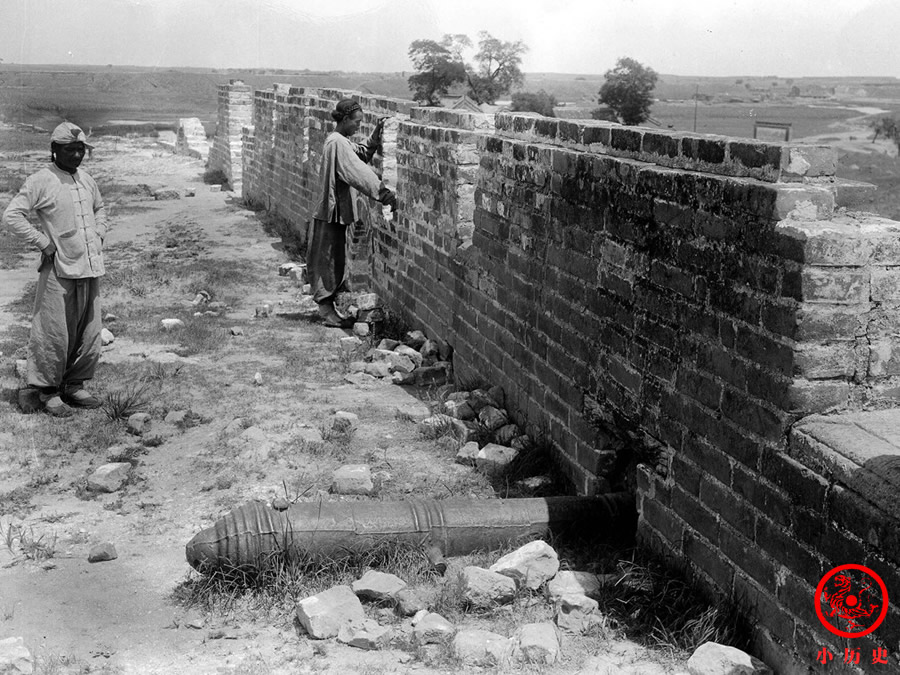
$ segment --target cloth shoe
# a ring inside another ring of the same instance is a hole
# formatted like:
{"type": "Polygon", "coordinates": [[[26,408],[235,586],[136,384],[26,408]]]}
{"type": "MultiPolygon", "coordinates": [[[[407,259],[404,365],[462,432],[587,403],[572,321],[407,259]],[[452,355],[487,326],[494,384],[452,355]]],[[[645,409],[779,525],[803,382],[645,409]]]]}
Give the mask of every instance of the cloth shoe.
{"type": "Polygon", "coordinates": [[[82,408],[91,409],[97,408],[102,405],[102,401],[88,392],[83,388],[77,388],[79,389],[65,390],[63,396],[66,402],[70,405],[82,408]]]}
{"type": "Polygon", "coordinates": [[[54,395],[47,398],[41,395],[41,400],[43,404],[43,408],[45,412],[55,417],[65,418],[70,417],[74,414],[73,409],[65,403],[64,403],[59,395],[54,395]]]}
{"type": "Polygon", "coordinates": [[[342,328],[347,326],[347,320],[341,318],[336,311],[332,303],[326,302],[318,304],[318,315],[322,318],[324,326],[331,327],[337,327],[342,328]]]}

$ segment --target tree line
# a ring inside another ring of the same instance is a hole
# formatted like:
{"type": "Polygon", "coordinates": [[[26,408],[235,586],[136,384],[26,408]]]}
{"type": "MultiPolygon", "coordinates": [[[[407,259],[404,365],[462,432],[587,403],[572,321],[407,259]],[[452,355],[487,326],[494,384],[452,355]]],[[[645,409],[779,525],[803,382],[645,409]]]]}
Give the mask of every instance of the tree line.
{"type": "MultiPolygon", "coordinates": [[[[524,78],[521,68],[522,57],[529,49],[522,41],[503,41],[482,30],[478,35],[477,50],[469,63],[463,54],[476,48],[469,37],[463,34],[445,34],[441,40],[422,39],[411,42],[408,52],[416,73],[408,78],[408,83],[414,100],[426,106],[439,106],[450,90],[458,85],[465,85],[466,94],[477,104],[494,104],[497,99],[522,86],[524,78]]],[[[655,71],[631,58],[623,57],[618,60],[615,67],[604,73],[605,80],[598,94],[598,102],[611,110],[617,121],[627,125],[638,125],[649,119],[653,100],[652,96],[658,77],[655,71]]],[[[512,93],[511,111],[530,111],[551,117],[558,102],[553,94],[541,90],[537,92],[517,91],[512,93]]],[[[591,113],[595,118],[608,119],[608,112],[599,107],[591,113]]]]}

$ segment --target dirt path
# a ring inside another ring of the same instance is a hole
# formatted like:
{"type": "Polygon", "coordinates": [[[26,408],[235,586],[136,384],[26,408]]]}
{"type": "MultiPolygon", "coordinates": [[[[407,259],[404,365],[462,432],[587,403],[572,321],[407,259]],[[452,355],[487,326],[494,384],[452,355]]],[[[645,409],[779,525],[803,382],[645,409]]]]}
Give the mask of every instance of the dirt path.
{"type": "MultiPolygon", "coordinates": [[[[4,339],[0,367],[0,622],[0,637],[21,636],[36,656],[40,673],[142,673],[459,672],[459,668],[432,655],[395,649],[367,652],[331,642],[314,644],[299,633],[284,607],[253,596],[187,607],[177,601],[189,596],[199,580],[185,563],[184,544],[230,508],[252,499],[327,499],[332,470],[344,463],[367,463],[378,478],[380,499],[401,499],[410,495],[494,497],[497,491],[480,475],[453,462],[455,453],[423,438],[398,410],[419,415],[428,410],[417,393],[386,383],[355,386],[343,381],[347,363],[338,346],[344,332],[291,316],[255,317],[261,303],[289,309],[299,300],[297,287],[276,269],[286,258],[278,241],[265,234],[256,215],[239,206],[229,193],[215,192],[201,182],[202,164],[160,151],[149,139],[120,139],[114,148],[102,142],[86,167],[103,185],[115,225],[106,242],[108,275],[102,290],[107,326],[117,337],[105,350],[94,388],[144,401],[154,424],[142,438],[129,434],[103,410],[80,412],[72,421],[19,413],[14,403],[18,383],[14,370],[28,327],[27,285],[34,279],[34,255],[27,253],[17,268],[0,271],[0,339],[4,339]],[[87,491],[84,478],[98,466],[114,459],[132,463],[132,478],[123,490],[108,494],[87,491]],[[351,439],[326,439],[321,432],[336,409],[358,413],[361,427],[351,439]],[[92,544],[113,542],[119,558],[94,565],[86,561],[92,544]],[[228,307],[218,315],[194,315],[210,308],[190,304],[201,289],[228,307]],[[155,201],[149,194],[161,186],[196,195],[168,201],[155,201]],[[161,318],[181,318],[187,326],[179,332],[161,332],[161,318]],[[188,422],[164,422],[170,413],[186,413],[188,422]]],[[[599,653],[620,672],[672,672],[674,661],[605,632],[579,640],[564,639],[565,658],[550,672],[569,673],[590,665],[599,653]]],[[[523,619],[509,615],[506,632],[523,619]]],[[[537,608],[531,614],[549,619],[549,610],[537,608]]]]}

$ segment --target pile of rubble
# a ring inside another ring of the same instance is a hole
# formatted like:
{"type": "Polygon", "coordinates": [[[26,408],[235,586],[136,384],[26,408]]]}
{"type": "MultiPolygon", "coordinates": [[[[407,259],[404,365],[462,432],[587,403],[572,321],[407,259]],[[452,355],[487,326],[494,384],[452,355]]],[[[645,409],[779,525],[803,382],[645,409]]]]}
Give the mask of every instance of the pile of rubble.
{"type": "MultiPolygon", "coordinates": [[[[394,384],[423,386],[446,384],[451,376],[450,350],[445,344],[429,339],[419,330],[407,332],[401,341],[390,339],[383,339],[373,348],[368,350],[361,359],[352,361],[349,365],[350,373],[343,379],[354,384],[363,384],[389,378],[394,384]]],[[[341,348],[345,354],[356,355],[364,347],[364,342],[357,336],[341,338],[341,348]]]]}
{"type": "MultiPolygon", "coordinates": [[[[457,626],[432,608],[434,598],[447,598],[447,593],[429,593],[425,588],[412,588],[396,575],[370,570],[350,585],[339,585],[300,600],[296,603],[296,618],[310,639],[318,640],[333,639],[356,648],[371,650],[446,645],[455,659],[464,667],[504,667],[529,664],[552,665],[559,660],[564,637],[582,635],[606,623],[596,598],[603,588],[617,584],[621,576],[614,574],[599,575],[584,571],[561,571],[557,552],[545,541],[535,540],[500,558],[488,568],[465,566],[456,577],[447,580],[453,594],[450,602],[464,609],[487,610],[510,604],[523,595],[544,599],[553,619],[524,623],[509,636],[463,624],[457,626]]],[[[681,672],[702,675],[736,672],[759,674],[772,672],[764,664],[737,649],[706,642],[699,647],[681,672]]],[[[537,606],[536,617],[548,614],[537,606]]]]}

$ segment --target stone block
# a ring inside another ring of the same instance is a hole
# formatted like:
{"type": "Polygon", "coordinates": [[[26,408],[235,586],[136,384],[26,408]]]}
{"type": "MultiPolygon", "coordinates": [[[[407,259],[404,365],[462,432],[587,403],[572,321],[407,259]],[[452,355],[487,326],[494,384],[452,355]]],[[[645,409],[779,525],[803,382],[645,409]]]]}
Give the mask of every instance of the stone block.
{"type": "Polygon", "coordinates": [[[451,646],[453,655],[465,666],[502,667],[509,661],[514,647],[514,641],[494,632],[477,629],[465,629],[457,632],[452,641],[451,646]]]}
{"type": "Polygon", "coordinates": [[[419,612],[427,609],[428,605],[427,599],[421,591],[407,587],[400,590],[395,594],[396,606],[397,613],[403,616],[414,616],[419,612]]]}
{"type": "Polygon", "coordinates": [[[457,452],[455,461],[457,463],[469,466],[475,466],[478,455],[480,449],[477,442],[471,441],[464,444],[457,452]]]}
{"type": "Polygon", "coordinates": [[[338,631],[337,638],[339,642],[365,650],[377,650],[388,646],[393,632],[389,626],[381,626],[374,620],[367,619],[360,622],[352,621],[341,625],[338,631]]]}
{"type": "Polygon", "coordinates": [[[502,473],[515,459],[519,451],[513,448],[499,445],[494,443],[489,443],[480,449],[476,457],[476,466],[479,471],[488,475],[496,475],[502,473]]]}
{"type": "Polygon", "coordinates": [[[478,418],[482,425],[491,432],[495,432],[502,427],[507,425],[509,422],[506,412],[492,405],[488,405],[478,410],[478,418]]]}
{"type": "Polygon", "coordinates": [[[541,540],[535,540],[505,555],[489,567],[490,571],[499,573],[509,577],[516,582],[517,587],[535,590],[554,577],[559,569],[559,560],[557,552],[548,544],[541,540]]]}
{"type": "Polygon", "coordinates": [[[390,364],[385,361],[377,361],[375,362],[367,363],[365,367],[365,373],[377,378],[385,378],[391,376],[390,364]]]}
{"type": "Polygon", "coordinates": [[[360,465],[346,465],[336,469],[333,473],[333,479],[331,487],[331,492],[335,494],[354,495],[371,495],[374,491],[374,486],[371,475],[371,471],[367,465],[360,465]]]}
{"type": "Polygon", "coordinates": [[[399,593],[407,587],[407,583],[395,575],[368,569],[361,578],[351,584],[351,588],[361,599],[376,602],[382,602],[395,599],[399,593]]]}
{"type": "Polygon", "coordinates": [[[117,491],[127,482],[131,469],[131,464],[126,462],[118,462],[105,464],[97,468],[87,479],[87,484],[88,488],[95,491],[111,493],[117,491]]]}
{"type": "Polygon", "coordinates": [[[90,548],[87,562],[92,563],[110,561],[116,559],[118,555],[114,544],[110,542],[96,545],[90,548]]]}
{"type": "Polygon", "coordinates": [[[515,645],[515,654],[516,660],[529,664],[552,665],[559,659],[560,643],[556,628],[552,623],[529,623],[521,626],[514,637],[515,645]]]}
{"type": "Polygon", "coordinates": [[[342,626],[352,623],[361,623],[365,621],[365,613],[361,602],[349,586],[339,585],[315,595],[300,600],[296,606],[296,614],[299,622],[312,639],[325,639],[337,636],[342,626]]]}
{"type": "Polygon", "coordinates": [[[869,300],[870,286],[870,275],[868,271],[842,268],[837,269],[821,268],[804,268],[802,272],[802,301],[813,303],[819,302],[837,304],[860,304],[869,300]]]}
{"type": "Polygon", "coordinates": [[[376,309],[382,305],[376,293],[366,293],[364,294],[360,294],[355,297],[354,305],[356,306],[358,310],[362,311],[376,309]]]}
{"type": "Polygon", "coordinates": [[[698,647],[688,660],[687,664],[688,672],[693,675],[773,675],[773,671],[761,661],[736,648],[712,642],[706,642],[698,647]]]}
{"type": "Polygon", "coordinates": [[[548,583],[547,590],[551,602],[555,602],[560,597],[568,595],[582,595],[591,596],[596,594],[601,589],[601,582],[596,574],[582,571],[561,571],[548,583]]]}
{"type": "Polygon", "coordinates": [[[516,592],[516,584],[512,579],[504,575],[474,566],[466,566],[461,573],[462,589],[462,594],[465,601],[468,605],[478,608],[487,608],[512,602],[516,592]]]}
{"type": "Polygon", "coordinates": [[[438,643],[443,642],[455,632],[455,627],[441,615],[434,613],[430,613],[423,609],[419,618],[413,620],[413,634],[414,638],[419,644],[438,643]]]}
{"type": "Polygon", "coordinates": [[[583,594],[559,595],[554,602],[556,625],[562,630],[576,635],[586,633],[601,620],[598,610],[599,605],[597,601],[583,594]]]}
{"type": "Polygon", "coordinates": [[[150,431],[152,424],[151,416],[147,413],[133,413],[128,419],[126,425],[126,430],[130,433],[137,435],[144,435],[150,431]]]}

